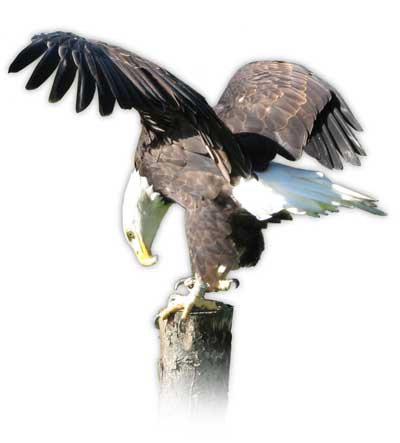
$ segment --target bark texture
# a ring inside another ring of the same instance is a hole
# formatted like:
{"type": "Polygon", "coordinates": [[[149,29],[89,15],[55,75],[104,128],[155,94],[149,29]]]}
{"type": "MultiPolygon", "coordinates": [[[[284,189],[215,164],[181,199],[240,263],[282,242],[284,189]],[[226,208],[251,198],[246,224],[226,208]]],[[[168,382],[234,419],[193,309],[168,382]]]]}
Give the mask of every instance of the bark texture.
{"type": "Polygon", "coordinates": [[[210,414],[214,415],[223,413],[227,406],[229,382],[229,374],[232,336],[231,331],[233,311],[233,307],[222,303],[218,303],[219,311],[193,311],[185,321],[180,321],[181,316],[180,312],[161,322],[160,327],[160,343],[161,347],[159,365],[160,393],[160,411],[161,417],[167,417],[173,415],[196,417],[202,417],[210,414]]]}

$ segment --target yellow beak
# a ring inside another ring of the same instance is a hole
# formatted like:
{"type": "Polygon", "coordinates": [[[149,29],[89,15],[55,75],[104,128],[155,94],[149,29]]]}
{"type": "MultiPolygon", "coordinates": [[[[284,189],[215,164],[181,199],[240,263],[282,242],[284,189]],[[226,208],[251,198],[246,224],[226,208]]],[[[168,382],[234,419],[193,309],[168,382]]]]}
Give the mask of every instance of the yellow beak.
{"type": "Polygon", "coordinates": [[[140,233],[131,231],[127,231],[126,234],[128,240],[132,245],[136,256],[140,264],[144,266],[150,266],[154,265],[157,261],[157,257],[152,255],[150,250],[146,246],[140,233]]]}

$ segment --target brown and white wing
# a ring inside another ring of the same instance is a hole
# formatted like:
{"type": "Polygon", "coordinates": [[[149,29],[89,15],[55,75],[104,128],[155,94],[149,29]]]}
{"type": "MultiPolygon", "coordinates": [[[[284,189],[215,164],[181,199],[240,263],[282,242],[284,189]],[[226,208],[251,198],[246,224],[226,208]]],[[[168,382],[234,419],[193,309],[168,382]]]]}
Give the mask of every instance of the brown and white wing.
{"type": "Polygon", "coordinates": [[[328,168],[343,168],[342,160],[357,165],[361,164],[358,155],[366,155],[353,132],[363,130],[342,97],[333,87],[302,66],[292,63],[276,61],[259,61],[250,63],[239,69],[230,81],[215,109],[217,114],[234,133],[255,133],[273,140],[279,144],[278,153],[291,160],[299,160],[304,150],[328,168]]]}
{"type": "Polygon", "coordinates": [[[135,109],[140,113],[143,124],[157,136],[169,135],[179,127],[192,128],[194,132],[202,137],[209,153],[226,179],[230,180],[230,174],[248,176],[250,166],[235,138],[224,124],[219,119],[203,97],[168,71],[149,61],[119,47],[98,41],[86,39],[71,33],[59,32],[35,35],[30,45],[20,52],[9,68],[9,72],[18,72],[41,57],[26,85],[26,89],[35,89],[42,84],[56,71],[49,99],[52,103],[61,99],[72,85],[78,73],[78,81],[76,103],[76,111],[81,112],[90,104],[97,89],[100,115],[111,115],[116,101],[122,109],[135,109]]]}

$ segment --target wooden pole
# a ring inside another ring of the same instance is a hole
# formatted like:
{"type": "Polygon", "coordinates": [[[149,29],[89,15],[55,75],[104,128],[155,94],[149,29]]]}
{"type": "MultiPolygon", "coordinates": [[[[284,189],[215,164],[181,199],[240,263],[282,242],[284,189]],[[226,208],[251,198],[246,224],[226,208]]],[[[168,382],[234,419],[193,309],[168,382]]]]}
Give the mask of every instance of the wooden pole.
{"type": "Polygon", "coordinates": [[[196,418],[203,417],[210,414],[219,416],[225,412],[228,399],[230,359],[231,351],[231,331],[233,311],[233,307],[222,303],[218,303],[219,309],[214,311],[193,311],[186,320],[181,320],[181,313],[177,312],[165,320],[160,322],[160,351],[159,370],[160,392],[160,416],[164,418],[177,415],[196,418]]]}

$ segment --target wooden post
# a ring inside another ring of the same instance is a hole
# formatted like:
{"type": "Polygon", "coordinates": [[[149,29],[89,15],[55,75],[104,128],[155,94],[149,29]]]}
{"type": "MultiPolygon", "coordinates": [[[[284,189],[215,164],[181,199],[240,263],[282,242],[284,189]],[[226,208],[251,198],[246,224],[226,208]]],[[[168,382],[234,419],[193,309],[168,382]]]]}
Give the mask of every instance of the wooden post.
{"type": "Polygon", "coordinates": [[[178,312],[160,323],[160,351],[159,370],[160,392],[160,416],[164,418],[177,415],[196,418],[206,416],[210,414],[214,416],[223,414],[226,408],[228,399],[229,377],[231,346],[231,331],[233,311],[233,307],[219,302],[217,311],[193,311],[186,320],[180,321],[182,313],[178,312]]]}

